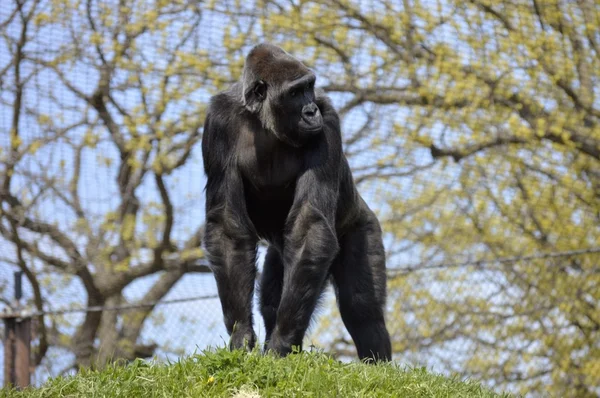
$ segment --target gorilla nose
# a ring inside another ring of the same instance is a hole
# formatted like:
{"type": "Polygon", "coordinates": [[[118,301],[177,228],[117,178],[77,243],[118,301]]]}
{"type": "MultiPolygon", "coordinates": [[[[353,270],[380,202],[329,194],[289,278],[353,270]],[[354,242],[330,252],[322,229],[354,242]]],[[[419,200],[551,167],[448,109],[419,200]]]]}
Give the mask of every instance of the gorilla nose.
{"type": "Polygon", "coordinates": [[[302,110],[302,112],[303,116],[311,118],[315,116],[316,115],[318,111],[318,107],[314,103],[310,103],[310,104],[304,106],[302,110]]]}

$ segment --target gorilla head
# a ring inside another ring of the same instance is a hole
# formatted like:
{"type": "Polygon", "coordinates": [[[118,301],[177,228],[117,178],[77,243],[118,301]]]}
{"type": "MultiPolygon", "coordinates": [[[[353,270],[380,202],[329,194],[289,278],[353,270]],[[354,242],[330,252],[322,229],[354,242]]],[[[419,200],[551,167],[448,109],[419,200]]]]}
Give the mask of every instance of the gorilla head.
{"type": "Polygon", "coordinates": [[[247,56],[243,72],[243,104],[248,111],[258,117],[264,128],[269,130],[279,139],[293,146],[300,146],[309,138],[323,131],[323,120],[320,109],[315,103],[315,94],[314,87],[316,75],[298,60],[277,46],[266,44],[261,44],[254,47],[247,56]]]}

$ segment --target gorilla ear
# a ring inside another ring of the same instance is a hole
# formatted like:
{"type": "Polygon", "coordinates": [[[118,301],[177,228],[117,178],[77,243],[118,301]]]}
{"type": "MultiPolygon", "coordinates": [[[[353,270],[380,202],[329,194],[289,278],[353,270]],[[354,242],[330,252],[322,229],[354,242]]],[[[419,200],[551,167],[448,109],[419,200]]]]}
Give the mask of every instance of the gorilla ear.
{"type": "Polygon", "coordinates": [[[262,103],[266,98],[267,87],[265,82],[261,80],[258,80],[248,88],[244,94],[244,104],[247,109],[251,112],[256,113],[261,109],[262,103]]]}

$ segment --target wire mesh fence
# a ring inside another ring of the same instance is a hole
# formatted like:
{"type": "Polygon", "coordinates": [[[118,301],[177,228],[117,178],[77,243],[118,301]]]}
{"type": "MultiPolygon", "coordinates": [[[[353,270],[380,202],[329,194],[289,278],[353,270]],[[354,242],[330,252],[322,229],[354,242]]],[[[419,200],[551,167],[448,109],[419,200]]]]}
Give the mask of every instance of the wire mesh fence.
{"type": "MultiPolygon", "coordinates": [[[[201,246],[204,216],[204,178],[199,144],[208,97],[239,79],[246,52],[257,42],[272,41],[304,61],[318,76],[317,84],[330,96],[341,117],[345,150],[361,195],[378,216],[383,227],[389,275],[387,314],[395,359],[401,363],[425,365],[439,372],[475,378],[497,389],[562,396],[597,396],[600,392],[600,142],[599,70],[600,12],[595,1],[503,2],[330,0],[249,2],[10,0],[0,8],[0,307],[30,315],[34,321],[32,358],[34,383],[87,366],[118,359],[171,358],[228,342],[216,289],[201,246]],[[23,271],[23,298],[14,301],[14,271],[23,271]]],[[[305,341],[345,358],[355,357],[329,289],[305,341]]],[[[260,339],[265,332],[257,312],[254,324],[260,339]]]]}

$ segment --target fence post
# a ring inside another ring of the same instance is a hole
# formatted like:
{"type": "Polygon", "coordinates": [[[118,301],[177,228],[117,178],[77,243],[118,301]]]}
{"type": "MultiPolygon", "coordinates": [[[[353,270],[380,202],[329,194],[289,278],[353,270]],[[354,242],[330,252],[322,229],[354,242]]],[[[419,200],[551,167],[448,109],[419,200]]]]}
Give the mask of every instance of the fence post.
{"type": "MultiPolygon", "coordinates": [[[[0,314],[0,318],[4,318],[5,326],[4,357],[4,382],[5,386],[14,386],[18,388],[23,388],[29,386],[31,378],[30,360],[31,354],[31,318],[27,316],[22,317],[19,311],[0,314]]],[[[21,283],[21,278],[22,272],[15,272],[15,297],[17,305],[22,296],[21,283]]]]}
{"type": "Polygon", "coordinates": [[[29,386],[31,381],[30,367],[31,349],[31,318],[27,317],[16,321],[16,346],[15,371],[16,387],[23,388],[29,386]]]}
{"type": "Polygon", "coordinates": [[[10,318],[6,317],[8,318],[4,318],[5,327],[4,350],[4,385],[7,387],[15,384],[14,360],[15,356],[15,332],[16,318],[10,318]]]}

